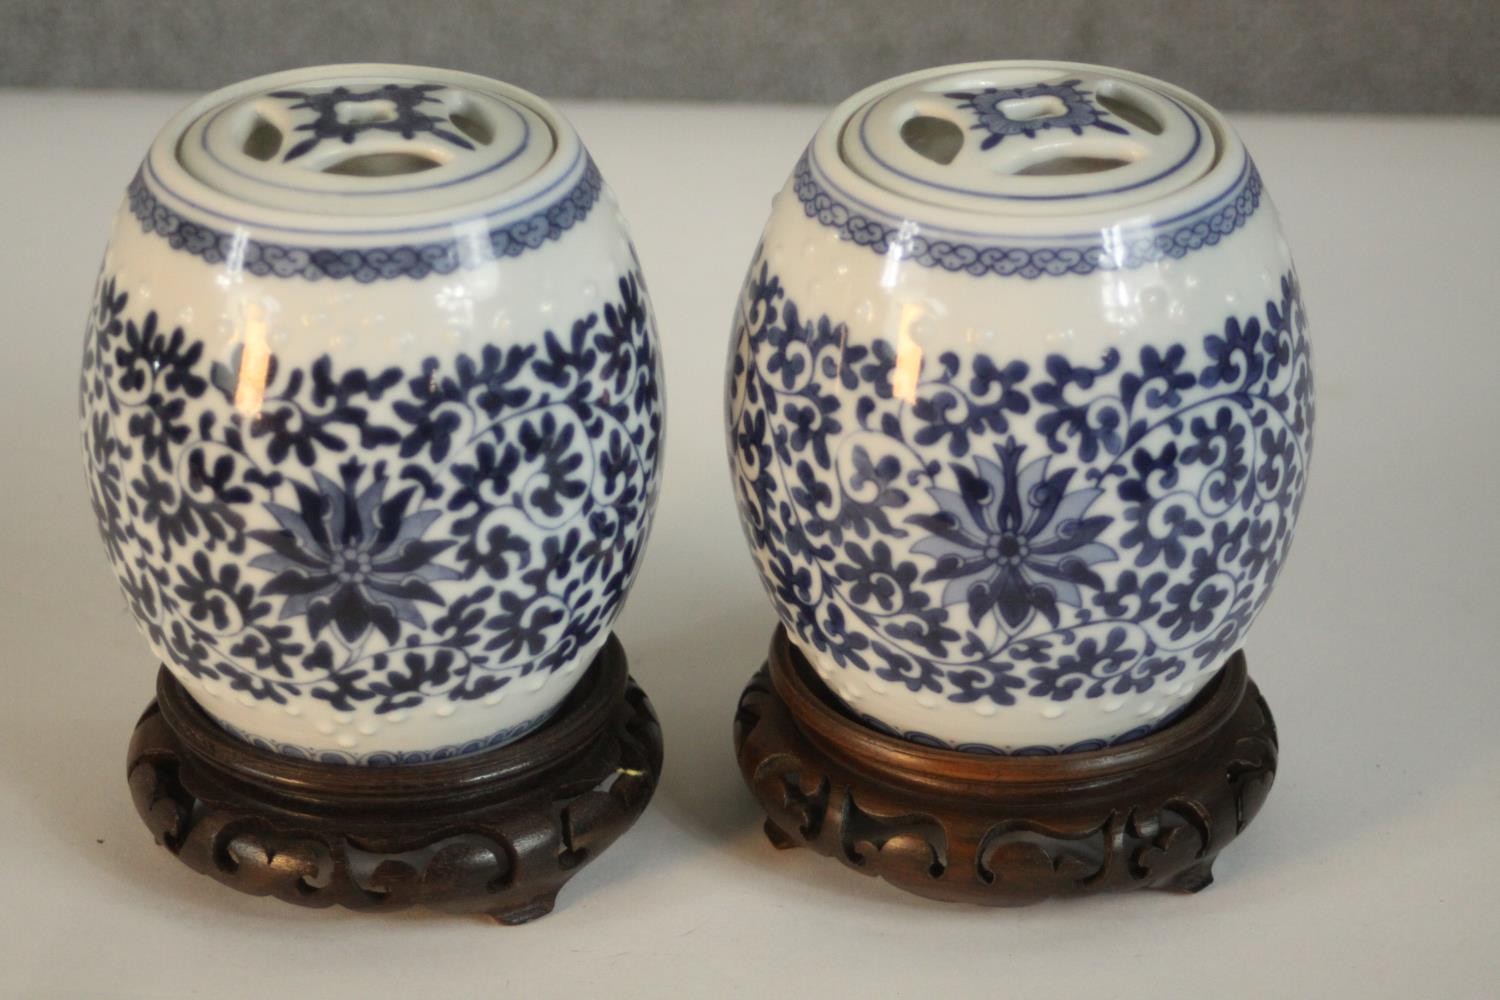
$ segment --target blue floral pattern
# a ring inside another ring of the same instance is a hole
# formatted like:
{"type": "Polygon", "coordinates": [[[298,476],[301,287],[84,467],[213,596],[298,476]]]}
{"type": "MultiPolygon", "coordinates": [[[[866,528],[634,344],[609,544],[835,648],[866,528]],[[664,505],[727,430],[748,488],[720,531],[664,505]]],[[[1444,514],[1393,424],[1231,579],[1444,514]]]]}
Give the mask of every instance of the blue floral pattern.
{"type": "Polygon", "coordinates": [[[731,454],[741,519],[768,593],[792,636],[830,663],[957,703],[1015,704],[1022,698],[1059,702],[1138,692],[1223,663],[1264,602],[1283,562],[1303,495],[1314,413],[1309,351],[1297,280],[1290,272],[1260,315],[1230,316],[1195,345],[1141,346],[1132,359],[1112,348],[1093,364],[1052,353],[1038,366],[946,352],[923,359],[914,393],[893,392],[896,352],[887,340],[855,341],[838,318],[805,314],[762,260],[747,281],[727,394],[731,454]]]}
{"type": "Polygon", "coordinates": [[[1073,468],[1048,476],[1049,454],[1020,465],[1024,448],[1010,439],[996,450],[998,462],[976,456],[977,470],[960,463],[951,466],[961,489],[927,488],[940,513],[912,515],[911,523],[932,533],[912,547],[912,552],[934,558],[937,563],[922,576],[923,582],[944,581],[941,605],[966,604],[971,625],[976,625],[987,615],[998,614],[1004,627],[1019,629],[1038,612],[1055,626],[1059,620],[1057,603],[1083,607],[1080,587],[1102,588],[1102,581],[1091,564],[1116,560],[1116,552],[1095,540],[1110,522],[1110,517],[1086,517],[1088,509],[1103,492],[1098,487],[1068,491],[1073,468]]]}
{"type": "Polygon", "coordinates": [[[662,410],[659,363],[648,306],[636,273],[621,276],[612,302],[538,338],[484,346],[477,354],[427,358],[416,370],[342,368],[327,354],[304,366],[284,365],[272,354],[251,365],[238,352],[218,362],[183,327],[168,329],[154,309],[136,308],[112,277],[102,277],[84,344],[81,411],[92,503],[104,544],[130,607],[152,644],[180,670],[256,700],[281,704],[311,697],[342,711],[397,712],[436,698],[456,703],[488,698],[519,677],[566,667],[608,630],[636,571],[658,489],[662,410]],[[245,372],[264,370],[254,408],[239,407],[235,397],[245,372]]]}
{"type": "Polygon", "coordinates": [[[1040,132],[1052,129],[1066,129],[1080,136],[1087,127],[1123,135],[1129,131],[1109,120],[1113,115],[1090,99],[1091,92],[1080,88],[1081,80],[1075,79],[1055,84],[1042,84],[1013,88],[987,87],[972,91],[952,92],[945,95],[973,114],[978,122],[970,128],[988,133],[981,145],[981,150],[990,150],[1008,137],[1020,135],[1032,140],[1040,132]],[[1063,109],[1060,113],[1012,118],[1007,112],[1007,105],[1013,102],[1035,102],[1048,100],[1060,103],[1063,109]]]}
{"type": "Polygon", "coordinates": [[[279,524],[279,530],[250,531],[248,536],[271,550],[252,559],[249,565],[275,574],[262,590],[266,595],[285,595],[279,618],[307,617],[310,634],[315,638],[329,625],[335,625],[344,643],[359,642],[372,627],[393,642],[404,623],[420,629],[427,626],[417,601],[440,607],[445,603],[431,585],[437,581],[462,579],[462,573],[435,560],[453,541],[423,541],[421,536],[443,513],[438,507],[409,513],[406,509],[417,488],[411,486],[389,502],[382,499],[388,480],[376,480],[357,494],[314,472],[315,490],[298,481],[291,484],[299,503],[297,510],[269,502],[264,505],[279,524]]]}

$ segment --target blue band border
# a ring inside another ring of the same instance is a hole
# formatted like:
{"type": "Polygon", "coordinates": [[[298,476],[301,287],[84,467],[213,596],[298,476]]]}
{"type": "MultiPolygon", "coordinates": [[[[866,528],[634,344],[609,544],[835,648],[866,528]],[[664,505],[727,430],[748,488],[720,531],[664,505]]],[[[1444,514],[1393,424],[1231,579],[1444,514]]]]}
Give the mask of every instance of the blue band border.
{"type": "Polygon", "coordinates": [[[578,181],[551,204],[527,216],[489,229],[486,240],[439,239],[425,242],[359,247],[319,247],[249,239],[242,228],[237,232],[216,228],[187,217],[168,206],[151,189],[142,166],[126,190],[129,209],[146,233],[162,237],[174,250],[189,253],[212,265],[232,264],[236,269],[255,276],[310,280],[351,280],[364,283],[401,278],[420,279],[432,274],[447,274],[489,260],[515,258],[557,240],[586,219],[602,195],[603,179],[590,157],[578,181]]]}
{"type": "Polygon", "coordinates": [[[799,160],[792,177],[793,191],[808,218],[837,231],[839,238],[867,247],[881,256],[898,255],[901,259],[951,272],[1032,279],[1131,269],[1166,259],[1180,259],[1190,253],[1217,244],[1247,223],[1261,205],[1263,186],[1259,172],[1248,156],[1239,174],[1227,188],[1203,204],[1106,245],[1097,231],[1059,236],[1054,245],[1025,245],[1023,238],[943,231],[933,226],[933,236],[924,236],[908,222],[893,224],[854,208],[859,201],[816,177],[810,148],[799,160]]]}

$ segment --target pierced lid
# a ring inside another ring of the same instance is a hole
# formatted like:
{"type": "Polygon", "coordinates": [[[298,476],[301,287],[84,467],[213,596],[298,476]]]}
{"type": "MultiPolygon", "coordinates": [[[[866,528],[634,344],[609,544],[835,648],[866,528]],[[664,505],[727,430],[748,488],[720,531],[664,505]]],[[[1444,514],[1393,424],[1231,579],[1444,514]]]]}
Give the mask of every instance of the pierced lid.
{"type": "Polygon", "coordinates": [[[1212,111],[1186,94],[1152,79],[1101,67],[1065,63],[1001,62],[945,67],[904,76],[859,95],[858,105],[839,129],[838,157],[864,180],[903,197],[964,212],[1009,215],[1056,215],[1119,209],[1163,198],[1205,176],[1221,153],[1219,133],[1206,118],[1212,111]]]}
{"type": "Polygon", "coordinates": [[[316,67],[259,77],[210,94],[179,115],[160,136],[149,161],[159,175],[200,194],[222,195],[274,222],[310,215],[345,219],[351,228],[360,228],[358,220],[453,214],[453,209],[490,207],[537,184],[550,163],[577,159],[577,137],[545,102],[524,91],[477,75],[411,66],[360,64],[316,67]]]}

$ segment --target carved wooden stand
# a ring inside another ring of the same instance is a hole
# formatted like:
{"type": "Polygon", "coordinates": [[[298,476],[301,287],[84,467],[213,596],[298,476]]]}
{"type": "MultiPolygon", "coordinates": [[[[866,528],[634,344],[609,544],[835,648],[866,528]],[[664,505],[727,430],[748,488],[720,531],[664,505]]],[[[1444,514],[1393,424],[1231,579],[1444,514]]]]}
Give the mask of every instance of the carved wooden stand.
{"type": "Polygon", "coordinates": [[[651,799],[663,762],[661,732],[646,696],[629,678],[624,650],[613,636],[552,721],[522,740],[494,750],[435,763],[386,768],[367,768],[300,761],[249,746],[219,728],[164,668],[158,675],[157,698],[136,725],[129,749],[128,775],[135,806],[157,840],[188,866],[238,890],[307,906],[382,911],[420,905],[450,912],[484,912],[504,924],[519,924],[549,913],[562,886],[634,823],[651,799]]]}
{"type": "Polygon", "coordinates": [[[752,679],[740,699],[733,732],[743,777],[767,814],[766,834],[778,848],[805,846],[917,894],[941,900],[1004,906],[1026,905],[1050,897],[1149,888],[1196,892],[1212,882],[1212,865],[1219,852],[1248,825],[1269,793],[1277,763],[1277,735],[1268,706],[1247,674],[1244,656],[1238,652],[1178,721],[1158,733],[1116,748],[1054,756],[988,756],[933,749],[883,735],[849,717],[779,627],[766,665],[752,679]]]}

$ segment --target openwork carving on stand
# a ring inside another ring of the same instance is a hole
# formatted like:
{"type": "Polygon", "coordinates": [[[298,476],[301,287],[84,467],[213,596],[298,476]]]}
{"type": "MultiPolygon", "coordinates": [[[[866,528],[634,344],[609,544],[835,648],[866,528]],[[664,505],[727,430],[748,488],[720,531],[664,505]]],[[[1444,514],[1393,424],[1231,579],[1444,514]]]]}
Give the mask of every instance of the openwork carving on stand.
{"type": "Polygon", "coordinates": [[[522,923],[550,913],[557,893],[573,874],[600,854],[640,816],[652,796],[662,765],[661,731],[645,693],[628,679],[625,657],[613,638],[554,720],[537,734],[502,748],[440,763],[377,769],[297,762],[242,744],[214,724],[164,669],[159,676],[158,699],[141,718],[130,745],[128,772],[136,808],[158,841],[190,867],[240,891],[309,906],[381,911],[419,905],[450,912],[483,912],[506,924],[522,923]]]}
{"type": "Polygon", "coordinates": [[[923,747],[876,732],[844,714],[782,630],[778,630],[769,662],[746,686],[735,718],[735,743],[742,774],[767,814],[766,833],[777,847],[804,846],[915,893],[938,899],[996,905],[1024,905],[1051,897],[1145,888],[1195,892],[1211,883],[1213,860],[1254,818],[1275,779],[1278,745],[1273,718],[1238,653],[1175,725],[1127,746],[1051,757],[992,757],[923,747]]]}

